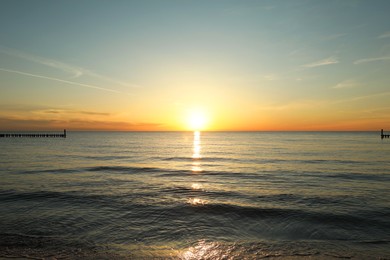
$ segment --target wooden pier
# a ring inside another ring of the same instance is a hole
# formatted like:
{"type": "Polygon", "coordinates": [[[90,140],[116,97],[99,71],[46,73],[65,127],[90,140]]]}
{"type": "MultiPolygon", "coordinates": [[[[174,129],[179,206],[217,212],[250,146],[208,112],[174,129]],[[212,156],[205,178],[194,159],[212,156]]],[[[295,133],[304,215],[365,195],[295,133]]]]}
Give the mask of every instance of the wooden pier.
{"type": "Polygon", "coordinates": [[[381,131],[381,139],[388,138],[390,138],[390,134],[384,134],[383,129],[381,131]]]}
{"type": "Polygon", "coordinates": [[[24,137],[31,138],[44,138],[48,137],[53,138],[66,138],[66,129],[64,129],[64,132],[60,134],[46,133],[4,133],[0,134],[0,138],[20,138],[24,137]]]}

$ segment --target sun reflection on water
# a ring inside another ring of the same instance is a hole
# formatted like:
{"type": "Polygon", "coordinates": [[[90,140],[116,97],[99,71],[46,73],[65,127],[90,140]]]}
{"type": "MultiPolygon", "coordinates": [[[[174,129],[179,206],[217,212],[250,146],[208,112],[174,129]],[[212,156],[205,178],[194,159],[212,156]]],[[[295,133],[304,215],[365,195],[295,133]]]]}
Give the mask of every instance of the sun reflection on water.
{"type": "Polygon", "coordinates": [[[204,205],[207,204],[207,201],[199,198],[189,198],[188,201],[188,203],[194,206],[204,205]]]}
{"type": "MultiPolygon", "coordinates": [[[[191,171],[194,173],[198,173],[202,172],[201,163],[201,146],[200,135],[200,131],[194,131],[193,148],[192,160],[192,164],[191,171]]],[[[207,201],[199,198],[190,198],[186,201],[191,205],[195,206],[199,206],[207,204],[207,201]]],[[[200,190],[202,187],[202,185],[198,183],[193,183],[190,187],[194,190],[200,190]]]]}
{"type": "Polygon", "coordinates": [[[201,149],[200,135],[200,131],[196,131],[194,132],[193,147],[193,154],[192,158],[195,159],[200,159],[201,157],[200,153],[201,149]]]}
{"type": "Polygon", "coordinates": [[[193,190],[200,190],[202,187],[202,185],[198,183],[193,183],[191,187],[193,190]]]}
{"type": "Polygon", "coordinates": [[[226,254],[227,252],[222,251],[220,247],[219,249],[219,244],[214,242],[207,243],[206,241],[199,241],[198,244],[192,247],[186,249],[180,256],[181,259],[191,260],[194,259],[228,259],[228,254],[226,254]]]}
{"type": "Polygon", "coordinates": [[[193,149],[192,160],[193,158],[192,167],[191,171],[197,173],[202,172],[202,171],[200,159],[201,159],[201,144],[200,135],[200,131],[195,131],[194,134],[193,145],[193,149]]]}
{"type": "Polygon", "coordinates": [[[192,172],[197,173],[202,172],[202,168],[200,167],[200,163],[193,163],[191,169],[192,172]]]}

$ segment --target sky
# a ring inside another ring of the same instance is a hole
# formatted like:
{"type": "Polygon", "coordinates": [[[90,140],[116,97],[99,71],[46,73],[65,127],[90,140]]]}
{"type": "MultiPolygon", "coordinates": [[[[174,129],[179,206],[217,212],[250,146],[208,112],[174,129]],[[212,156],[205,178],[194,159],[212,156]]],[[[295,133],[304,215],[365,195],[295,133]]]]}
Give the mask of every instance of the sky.
{"type": "Polygon", "coordinates": [[[286,131],[371,130],[390,129],[390,0],[291,0],[287,1],[211,0],[130,0],[123,1],[87,0],[2,0],[0,11],[0,130],[111,130],[134,131],[177,131],[194,129],[217,131],[286,131]]]}

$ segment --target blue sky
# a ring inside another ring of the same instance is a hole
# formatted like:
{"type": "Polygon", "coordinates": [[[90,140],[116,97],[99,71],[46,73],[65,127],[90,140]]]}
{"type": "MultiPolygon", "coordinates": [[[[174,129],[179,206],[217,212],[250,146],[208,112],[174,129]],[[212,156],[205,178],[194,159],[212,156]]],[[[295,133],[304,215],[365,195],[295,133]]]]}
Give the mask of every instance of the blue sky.
{"type": "Polygon", "coordinates": [[[379,127],[389,128],[390,68],[390,1],[364,1],[360,0],[326,1],[293,0],[289,1],[147,1],[3,1],[0,11],[0,85],[2,92],[0,99],[2,128],[55,128],[65,124],[74,129],[179,130],[186,128],[182,123],[189,110],[200,109],[210,118],[210,130],[375,130],[379,127]]]}

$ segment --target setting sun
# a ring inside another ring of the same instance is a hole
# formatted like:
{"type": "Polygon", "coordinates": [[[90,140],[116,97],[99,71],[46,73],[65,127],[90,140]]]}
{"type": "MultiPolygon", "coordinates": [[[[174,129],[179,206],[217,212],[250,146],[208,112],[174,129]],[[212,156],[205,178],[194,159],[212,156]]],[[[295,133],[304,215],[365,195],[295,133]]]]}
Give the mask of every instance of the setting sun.
{"type": "Polygon", "coordinates": [[[195,111],[191,111],[188,116],[188,126],[190,129],[191,130],[197,130],[195,131],[203,130],[206,126],[207,122],[207,118],[204,113],[205,112],[197,110],[195,111]]]}

